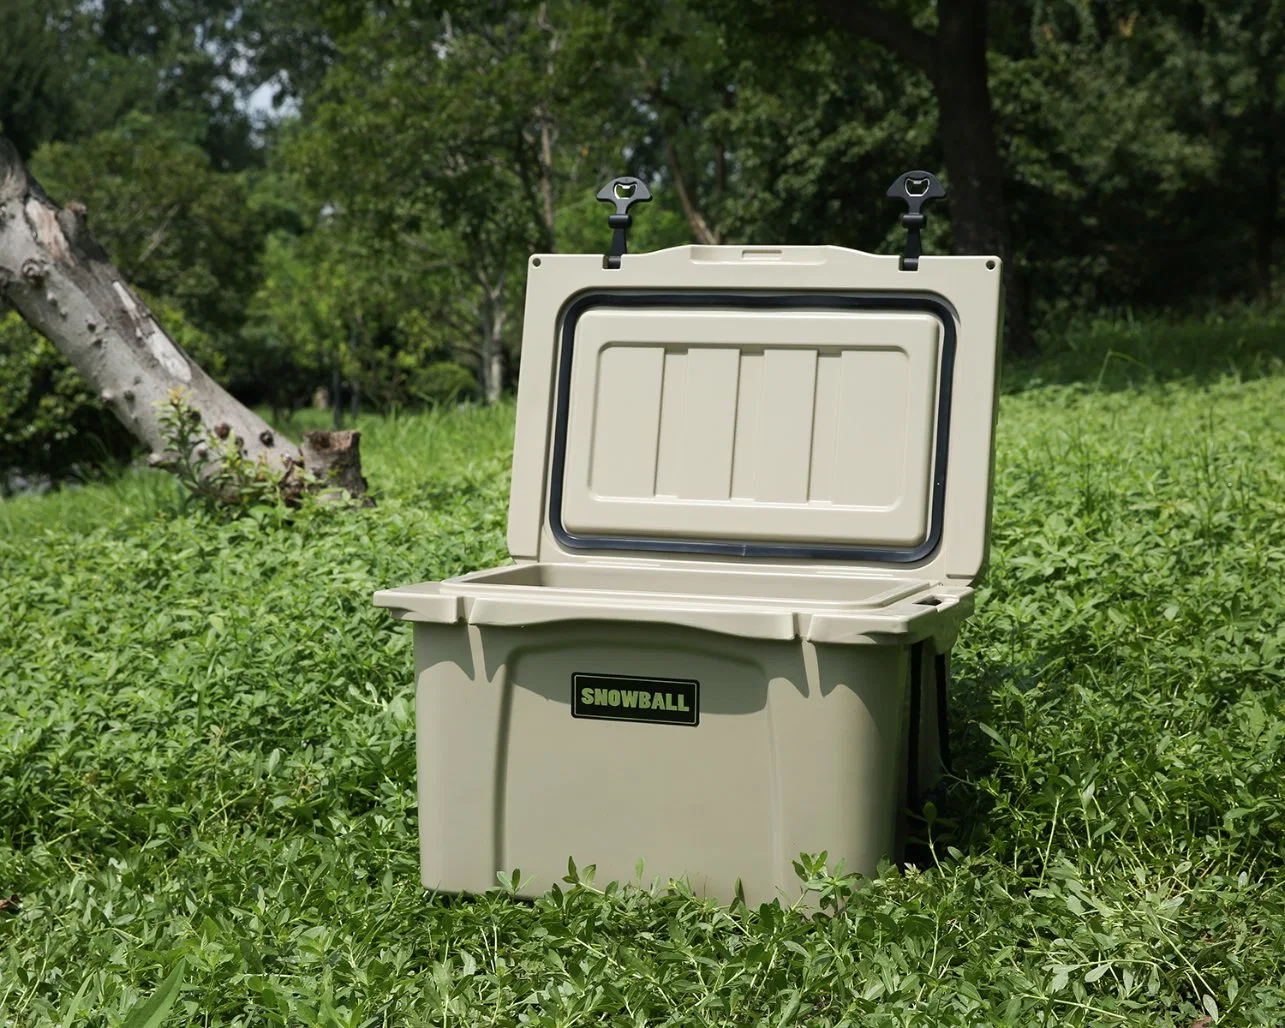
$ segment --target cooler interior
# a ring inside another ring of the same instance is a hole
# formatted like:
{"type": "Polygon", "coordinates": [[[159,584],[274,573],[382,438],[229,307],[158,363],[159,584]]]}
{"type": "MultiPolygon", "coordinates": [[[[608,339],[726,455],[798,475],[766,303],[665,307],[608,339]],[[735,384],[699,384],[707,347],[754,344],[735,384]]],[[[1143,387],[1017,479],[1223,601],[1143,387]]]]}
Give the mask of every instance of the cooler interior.
{"type": "Polygon", "coordinates": [[[675,603],[701,601],[814,610],[869,610],[886,606],[930,587],[926,580],[818,572],[792,572],[785,570],[730,570],[725,568],[591,564],[531,563],[481,571],[442,583],[441,593],[468,596],[502,595],[552,601],[560,599],[591,600],[595,597],[616,602],[633,598],[650,603],[672,599],[675,603]]]}

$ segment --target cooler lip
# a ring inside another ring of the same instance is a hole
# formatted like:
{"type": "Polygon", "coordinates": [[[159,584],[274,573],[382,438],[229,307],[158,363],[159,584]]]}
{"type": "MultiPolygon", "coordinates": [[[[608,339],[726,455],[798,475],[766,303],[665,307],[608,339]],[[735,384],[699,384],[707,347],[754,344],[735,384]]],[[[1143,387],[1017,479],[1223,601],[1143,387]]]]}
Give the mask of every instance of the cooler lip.
{"type": "Polygon", "coordinates": [[[841,611],[885,609],[913,595],[943,588],[940,582],[882,574],[853,574],[822,576],[789,566],[742,565],[686,566],[660,568],[629,563],[571,564],[564,562],[543,562],[530,565],[508,565],[471,572],[440,582],[440,594],[472,597],[491,595],[516,595],[553,601],[563,598],[607,597],[612,600],[625,599],[643,605],[662,599],[677,603],[708,603],[739,606],[787,606],[801,610],[841,611]],[[619,577],[614,584],[574,584],[550,585],[503,581],[504,576],[522,567],[591,569],[619,577]],[[837,599],[807,596],[792,591],[799,583],[825,581],[844,583],[862,583],[878,587],[868,596],[837,599]],[[649,571],[688,581],[688,588],[654,588],[628,582],[629,575],[649,571]],[[753,591],[733,593],[705,583],[699,579],[727,575],[759,583],[753,591]],[[772,579],[789,579],[789,585],[777,585],[774,592],[772,579]],[[704,588],[690,588],[691,582],[704,588]]]}
{"type": "Polygon", "coordinates": [[[554,588],[548,596],[535,596],[539,588],[479,583],[464,577],[444,582],[428,582],[375,592],[374,605],[388,609],[398,619],[426,625],[456,625],[463,623],[482,629],[536,630],[543,626],[595,623],[647,624],[689,629],[764,642],[802,641],[816,644],[859,645],[950,637],[974,607],[974,587],[921,581],[876,607],[845,607],[799,599],[618,592],[598,590],[599,595],[581,590],[554,588]]]}
{"type": "Polygon", "coordinates": [[[658,290],[654,289],[607,290],[594,288],[573,297],[564,310],[559,348],[547,514],[548,526],[558,546],[583,556],[597,552],[624,551],[839,561],[846,560],[897,565],[916,564],[934,556],[941,545],[944,529],[954,367],[958,340],[954,315],[948,303],[937,294],[863,290],[789,289],[750,291],[739,289],[658,290]],[[848,311],[912,311],[929,313],[939,321],[942,331],[928,532],[923,543],[913,547],[830,544],[825,545],[708,539],[700,540],[646,536],[583,535],[571,532],[561,522],[575,329],[581,315],[592,308],[605,307],[730,307],[740,309],[824,309],[848,311]]]}

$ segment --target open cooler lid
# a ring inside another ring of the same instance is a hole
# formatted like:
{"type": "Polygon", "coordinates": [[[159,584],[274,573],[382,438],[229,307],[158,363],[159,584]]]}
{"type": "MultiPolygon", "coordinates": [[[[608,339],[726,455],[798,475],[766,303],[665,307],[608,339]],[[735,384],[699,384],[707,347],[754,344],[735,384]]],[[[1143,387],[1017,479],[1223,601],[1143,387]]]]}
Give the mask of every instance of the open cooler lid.
{"type": "Polygon", "coordinates": [[[918,579],[971,581],[984,565],[989,525],[996,367],[1001,297],[999,260],[992,257],[924,257],[911,272],[897,258],[832,247],[686,246],[621,258],[614,269],[596,255],[541,255],[531,259],[526,303],[509,528],[509,547],[515,559],[551,562],[621,560],[781,563],[827,570],[865,568],[918,579]]]}

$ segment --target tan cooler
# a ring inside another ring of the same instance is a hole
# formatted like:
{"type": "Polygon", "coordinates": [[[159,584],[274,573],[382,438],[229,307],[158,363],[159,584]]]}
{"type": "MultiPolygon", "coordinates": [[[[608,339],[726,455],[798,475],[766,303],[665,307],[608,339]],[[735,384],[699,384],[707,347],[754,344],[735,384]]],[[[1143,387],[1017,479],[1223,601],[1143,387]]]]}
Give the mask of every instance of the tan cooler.
{"type": "Polygon", "coordinates": [[[531,895],[562,879],[569,859],[597,866],[598,881],[632,880],[642,859],[645,881],[686,877],[697,892],[730,901],[740,880],[749,903],[799,895],[792,860],[819,851],[866,875],[896,853],[902,807],[939,774],[945,658],[971,602],[987,550],[1001,271],[995,257],[926,257],[904,272],[897,258],[832,247],[691,246],[625,257],[615,269],[593,254],[532,257],[526,302],[508,537],[514,565],[380,592],[374,601],[414,625],[422,878],[427,887],[449,891],[486,891],[500,870],[521,869],[531,895]]]}

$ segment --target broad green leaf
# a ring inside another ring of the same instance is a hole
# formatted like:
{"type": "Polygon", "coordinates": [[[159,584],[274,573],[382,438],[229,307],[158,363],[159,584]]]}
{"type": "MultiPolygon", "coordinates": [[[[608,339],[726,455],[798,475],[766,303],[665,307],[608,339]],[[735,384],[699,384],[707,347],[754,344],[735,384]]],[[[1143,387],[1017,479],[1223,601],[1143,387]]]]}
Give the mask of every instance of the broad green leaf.
{"type": "Polygon", "coordinates": [[[168,976],[157,988],[150,998],[131,1011],[123,1023],[121,1028],[160,1028],[177,998],[183,984],[185,968],[184,960],[180,960],[168,976]]]}

